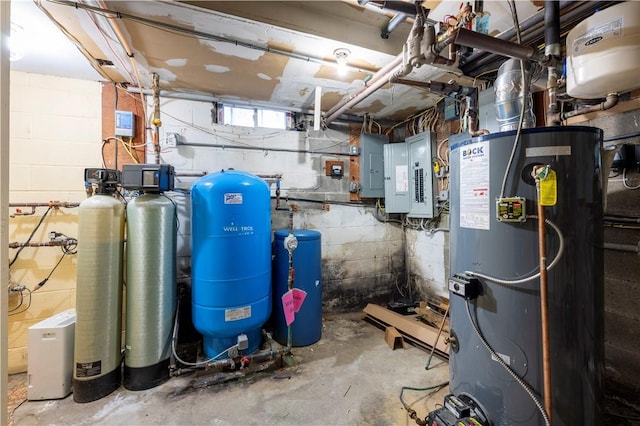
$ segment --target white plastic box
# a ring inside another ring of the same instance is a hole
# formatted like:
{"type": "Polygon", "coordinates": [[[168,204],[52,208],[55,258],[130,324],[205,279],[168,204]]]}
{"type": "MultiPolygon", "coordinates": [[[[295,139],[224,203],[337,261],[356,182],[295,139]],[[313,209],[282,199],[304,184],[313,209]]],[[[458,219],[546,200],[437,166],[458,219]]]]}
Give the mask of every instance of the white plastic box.
{"type": "Polygon", "coordinates": [[[27,400],[57,399],[64,398],[72,392],[74,346],[74,337],[76,317],[75,309],[71,309],[52,316],[28,328],[28,379],[27,400]]]}

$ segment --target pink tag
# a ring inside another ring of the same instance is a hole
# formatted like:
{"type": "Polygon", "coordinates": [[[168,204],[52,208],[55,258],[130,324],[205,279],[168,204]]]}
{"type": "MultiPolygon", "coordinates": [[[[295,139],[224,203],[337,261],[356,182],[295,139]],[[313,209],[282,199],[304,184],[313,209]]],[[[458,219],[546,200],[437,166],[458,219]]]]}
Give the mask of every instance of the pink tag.
{"type": "Polygon", "coordinates": [[[294,307],[295,305],[294,294],[292,290],[290,290],[285,293],[281,296],[282,302],[285,319],[287,326],[291,325],[294,321],[295,317],[294,314],[295,310],[294,307]]]}
{"type": "Polygon", "coordinates": [[[294,311],[295,313],[299,312],[300,309],[306,297],[307,293],[303,290],[297,288],[293,288],[295,289],[292,289],[293,294],[294,306],[294,311]]]}

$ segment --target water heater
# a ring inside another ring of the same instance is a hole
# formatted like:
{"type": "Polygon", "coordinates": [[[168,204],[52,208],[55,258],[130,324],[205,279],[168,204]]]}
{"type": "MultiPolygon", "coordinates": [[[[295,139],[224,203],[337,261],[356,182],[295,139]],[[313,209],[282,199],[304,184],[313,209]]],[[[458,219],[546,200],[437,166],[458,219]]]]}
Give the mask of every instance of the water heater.
{"type": "Polygon", "coordinates": [[[530,216],[536,214],[536,187],[530,171],[537,165],[550,165],[557,175],[557,204],[546,208],[546,216],[558,229],[547,226],[548,264],[558,254],[562,242],[564,254],[548,273],[548,296],[553,426],[602,424],[604,353],[603,308],[604,294],[602,181],[600,155],[602,130],[588,127],[546,127],[523,130],[512,161],[509,167],[516,131],[486,135],[457,142],[450,146],[451,171],[450,307],[452,344],[450,352],[450,391],[464,407],[474,406],[496,425],[543,425],[545,420],[531,395],[540,401],[543,390],[540,296],[538,279],[516,284],[500,283],[534,276],[539,270],[537,219],[530,216]],[[498,356],[528,387],[532,395],[498,362],[498,356]],[[495,202],[502,194],[511,198],[511,210],[495,202]],[[469,284],[467,273],[476,274],[476,286],[469,284]],[[495,353],[491,354],[484,345],[479,332],[495,353]],[[523,219],[518,209],[529,215],[523,219]]]}

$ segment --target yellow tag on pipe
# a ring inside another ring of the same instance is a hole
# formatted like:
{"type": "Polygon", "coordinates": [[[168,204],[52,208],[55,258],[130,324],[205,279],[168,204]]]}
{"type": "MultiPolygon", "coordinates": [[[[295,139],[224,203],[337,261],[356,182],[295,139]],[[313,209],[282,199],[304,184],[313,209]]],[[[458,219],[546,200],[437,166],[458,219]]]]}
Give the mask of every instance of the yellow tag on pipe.
{"type": "Polygon", "coordinates": [[[540,204],[544,206],[554,206],[557,201],[557,179],[555,171],[550,168],[545,178],[540,180],[540,204]]]}

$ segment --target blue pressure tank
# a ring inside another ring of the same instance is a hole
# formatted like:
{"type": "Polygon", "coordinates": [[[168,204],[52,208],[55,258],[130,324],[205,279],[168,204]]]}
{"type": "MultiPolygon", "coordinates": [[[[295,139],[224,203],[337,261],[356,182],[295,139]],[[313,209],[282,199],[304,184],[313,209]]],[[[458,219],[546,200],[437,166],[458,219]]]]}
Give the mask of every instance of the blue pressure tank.
{"type": "Polygon", "coordinates": [[[204,176],[194,183],[191,190],[192,210],[192,313],[194,326],[203,335],[205,355],[209,358],[227,358],[226,351],[238,343],[238,336],[245,333],[248,338],[248,348],[242,352],[246,354],[256,351],[261,343],[262,327],[271,314],[271,240],[270,191],[267,183],[255,176],[244,172],[229,170],[204,176]]]}
{"type": "MultiPolygon", "coordinates": [[[[322,292],[321,269],[321,235],[319,231],[297,229],[292,232],[298,241],[298,247],[293,251],[294,288],[300,289],[306,292],[306,296],[292,324],[292,346],[298,347],[310,345],[316,342],[321,338],[322,328],[322,292]]],[[[283,345],[287,345],[288,329],[285,319],[281,297],[288,291],[289,261],[289,254],[284,245],[284,240],[289,234],[288,228],[275,231],[273,252],[274,256],[274,306],[273,310],[274,334],[276,341],[283,345]]]]}

